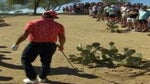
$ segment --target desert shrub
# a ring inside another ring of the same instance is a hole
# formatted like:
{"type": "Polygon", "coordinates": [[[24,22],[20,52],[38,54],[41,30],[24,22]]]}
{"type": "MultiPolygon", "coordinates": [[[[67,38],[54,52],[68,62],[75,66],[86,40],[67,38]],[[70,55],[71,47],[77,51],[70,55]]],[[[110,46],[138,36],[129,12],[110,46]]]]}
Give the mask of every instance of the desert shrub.
{"type": "Polygon", "coordinates": [[[116,22],[110,22],[106,23],[106,24],[108,28],[106,28],[112,32],[112,33],[117,32],[117,33],[121,33],[121,31],[120,31],[116,22]]]}
{"type": "MultiPolygon", "coordinates": [[[[108,43],[109,47],[107,48],[102,47],[99,42],[96,42],[92,43],[93,44],[82,46],[84,45],[78,44],[80,45],[76,47],[78,48],[76,48],[79,52],[78,56],[73,54],[68,56],[70,57],[69,58],[72,62],[85,65],[89,65],[89,64],[93,63],[99,66],[106,66],[110,67],[115,66],[121,66],[134,67],[138,67],[140,68],[145,66],[143,65],[141,65],[142,59],[142,55],[141,53],[137,53],[135,49],[124,48],[123,51],[124,52],[119,52],[119,51],[115,45],[115,43],[114,42],[110,42],[108,43]]],[[[145,64],[148,65],[150,64],[145,64]]]]}

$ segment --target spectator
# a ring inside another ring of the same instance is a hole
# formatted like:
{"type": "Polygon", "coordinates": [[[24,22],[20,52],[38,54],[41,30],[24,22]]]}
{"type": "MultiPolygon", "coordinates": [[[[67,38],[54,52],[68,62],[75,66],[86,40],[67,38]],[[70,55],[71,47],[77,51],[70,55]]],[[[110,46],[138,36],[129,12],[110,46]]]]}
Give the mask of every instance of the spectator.
{"type": "Polygon", "coordinates": [[[137,29],[135,30],[139,31],[143,31],[142,32],[148,31],[148,19],[150,15],[150,14],[147,10],[147,6],[142,6],[140,10],[139,11],[138,25],[139,25],[137,29]]]}
{"type": "Polygon", "coordinates": [[[135,8],[135,5],[131,5],[128,10],[127,17],[127,25],[129,30],[135,29],[137,27],[136,24],[136,20],[139,13],[138,14],[138,9],[135,8]]]}

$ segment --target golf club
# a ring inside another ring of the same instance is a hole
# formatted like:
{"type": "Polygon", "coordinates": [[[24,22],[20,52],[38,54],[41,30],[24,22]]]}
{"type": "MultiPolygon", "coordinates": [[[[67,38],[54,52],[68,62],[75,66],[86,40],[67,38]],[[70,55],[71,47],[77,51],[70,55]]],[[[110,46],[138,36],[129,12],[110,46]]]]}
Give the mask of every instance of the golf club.
{"type": "MultiPolygon", "coordinates": [[[[73,66],[73,65],[67,56],[62,50],[61,52],[63,55],[67,60],[74,70],[75,71],[79,70],[73,66]]],[[[59,47],[58,43],[57,46],[58,47],[59,47]]]]}
{"type": "Polygon", "coordinates": [[[70,61],[68,57],[67,57],[63,51],[61,51],[64,56],[70,64],[74,70],[75,69],[76,69],[70,61]]]}

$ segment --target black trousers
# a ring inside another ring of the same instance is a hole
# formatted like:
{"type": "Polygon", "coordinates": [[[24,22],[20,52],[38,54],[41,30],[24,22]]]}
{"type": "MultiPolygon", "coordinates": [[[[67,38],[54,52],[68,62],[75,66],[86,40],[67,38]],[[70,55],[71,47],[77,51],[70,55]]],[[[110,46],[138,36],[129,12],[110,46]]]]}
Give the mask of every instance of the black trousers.
{"type": "Polygon", "coordinates": [[[48,74],[49,74],[51,61],[52,59],[52,57],[56,50],[56,46],[57,47],[55,43],[39,43],[31,42],[31,44],[30,42],[24,50],[22,54],[21,61],[23,65],[25,72],[26,76],[30,79],[33,80],[31,79],[36,79],[37,75],[37,73],[35,71],[33,65],[32,67],[32,62],[34,62],[34,60],[38,57],[36,56],[40,56],[40,59],[42,67],[41,67],[39,75],[40,78],[45,79],[48,74]]]}

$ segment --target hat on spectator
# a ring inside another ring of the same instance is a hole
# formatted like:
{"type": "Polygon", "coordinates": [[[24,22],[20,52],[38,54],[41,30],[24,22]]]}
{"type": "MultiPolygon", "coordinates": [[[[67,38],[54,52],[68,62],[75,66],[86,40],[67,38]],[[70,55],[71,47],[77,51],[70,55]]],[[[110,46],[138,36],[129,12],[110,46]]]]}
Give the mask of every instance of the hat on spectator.
{"type": "Polygon", "coordinates": [[[46,11],[45,10],[44,15],[46,14],[50,16],[58,19],[60,17],[58,17],[56,12],[54,11],[46,11]]]}

